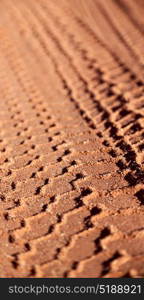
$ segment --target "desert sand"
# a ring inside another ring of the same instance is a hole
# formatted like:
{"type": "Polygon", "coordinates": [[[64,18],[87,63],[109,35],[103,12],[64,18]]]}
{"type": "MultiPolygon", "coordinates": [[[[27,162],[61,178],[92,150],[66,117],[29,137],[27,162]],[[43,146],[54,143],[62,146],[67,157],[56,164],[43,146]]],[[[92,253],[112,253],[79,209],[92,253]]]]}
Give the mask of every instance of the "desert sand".
{"type": "Polygon", "coordinates": [[[40,277],[44,278],[59,277],[99,277],[144,277],[144,271],[144,117],[144,2],[127,0],[51,0],[0,0],[0,151],[0,277],[40,277]]]}

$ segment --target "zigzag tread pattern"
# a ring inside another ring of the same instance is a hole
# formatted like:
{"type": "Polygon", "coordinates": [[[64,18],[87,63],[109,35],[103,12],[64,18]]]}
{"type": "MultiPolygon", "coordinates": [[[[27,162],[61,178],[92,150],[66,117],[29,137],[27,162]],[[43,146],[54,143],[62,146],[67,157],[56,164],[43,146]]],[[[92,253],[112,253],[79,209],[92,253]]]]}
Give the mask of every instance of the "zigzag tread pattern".
{"type": "Polygon", "coordinates": [[[1,13],[0,26],[0,175],[0,237],[1,241],[0,254],[0,277],[44,278],[57,277],[105,277],[144,277],[144,271],[144,132],[144,60],[143,53],[144,43],[143,38],[144,26],[143,15],[144,5],[137,2],[122,0],[115,1],[93,0],[84,1],[74,0],[49,1],[41,0],[2,0],[0,4],[1,13]]]}

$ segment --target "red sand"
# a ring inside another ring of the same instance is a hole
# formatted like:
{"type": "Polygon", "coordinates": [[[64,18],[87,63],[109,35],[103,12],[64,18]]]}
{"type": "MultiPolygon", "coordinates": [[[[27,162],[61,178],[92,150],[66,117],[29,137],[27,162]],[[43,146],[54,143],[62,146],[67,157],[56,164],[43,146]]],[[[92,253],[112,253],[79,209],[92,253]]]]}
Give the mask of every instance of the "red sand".
{"type": "Polygon", "coordinates": [[[144,147],[144,38],[144,2],[140,1],[68,0],[46,0],[3,0],[0,4],[1,15],[0,22],[0,149],[1,153],[0,158],[0,233],[1,237],[0,258],[0,277],[144,277],[144,269],[144,147]]]}

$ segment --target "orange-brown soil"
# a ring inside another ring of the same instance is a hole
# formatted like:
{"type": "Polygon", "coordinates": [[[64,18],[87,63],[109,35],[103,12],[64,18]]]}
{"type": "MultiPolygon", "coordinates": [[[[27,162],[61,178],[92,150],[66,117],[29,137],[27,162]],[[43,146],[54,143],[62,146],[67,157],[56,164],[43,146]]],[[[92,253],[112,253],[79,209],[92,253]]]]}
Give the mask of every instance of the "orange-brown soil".
{"type": "Polygon", "coordinates": [[[0,0],[0,7],[0,164],[0,262],[0,277],[132,277],[144,277],[144,271],[144,137],[144,1],[120,0],[51,0],[0,0]]]}

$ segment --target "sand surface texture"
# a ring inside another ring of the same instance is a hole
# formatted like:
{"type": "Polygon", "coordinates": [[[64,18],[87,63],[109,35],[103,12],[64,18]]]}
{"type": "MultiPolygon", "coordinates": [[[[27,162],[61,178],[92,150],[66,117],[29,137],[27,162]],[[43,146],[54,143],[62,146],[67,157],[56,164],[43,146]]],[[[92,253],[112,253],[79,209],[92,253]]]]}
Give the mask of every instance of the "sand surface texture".
{"type": "Polygon", "coordinates": [[[115,1],[109,0],[37,0],[0,0],[0,177],[0,277],[144,277],[144,173],[144,66],[144,1],[120,0],[115,1]]]}

